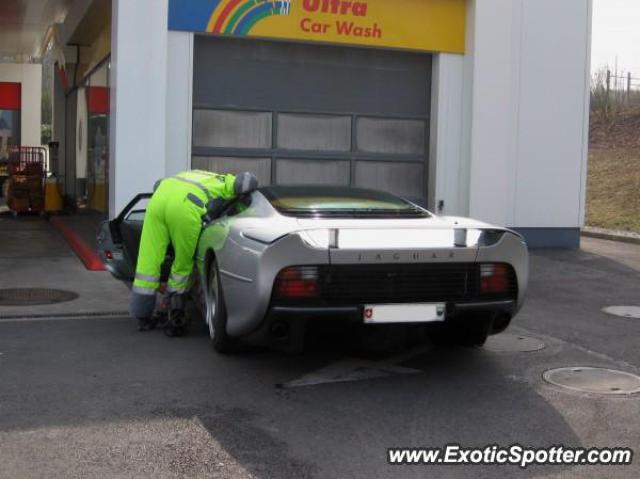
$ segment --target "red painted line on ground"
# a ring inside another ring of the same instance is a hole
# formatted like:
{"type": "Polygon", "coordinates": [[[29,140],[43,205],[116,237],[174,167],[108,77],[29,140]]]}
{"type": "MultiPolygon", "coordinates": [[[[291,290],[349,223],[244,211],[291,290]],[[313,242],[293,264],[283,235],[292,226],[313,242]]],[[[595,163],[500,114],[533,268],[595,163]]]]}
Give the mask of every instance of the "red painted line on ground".
{"type": "Polygon", "coordinates": [[[83,263],[88,270],[95,271],[104,271],[106,268],[96,251],[93,250],[76,232],[63,222],[62,218],[56,217],[52,217],[49,222],[61,233],[72,249],[83,263]]]}

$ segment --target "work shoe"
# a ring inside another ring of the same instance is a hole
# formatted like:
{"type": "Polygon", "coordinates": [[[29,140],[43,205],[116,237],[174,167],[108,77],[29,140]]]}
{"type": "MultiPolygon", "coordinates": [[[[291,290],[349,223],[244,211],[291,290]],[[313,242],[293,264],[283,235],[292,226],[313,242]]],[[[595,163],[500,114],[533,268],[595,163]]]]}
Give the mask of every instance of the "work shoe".
{"type": "Polygon", "coordinates": [[[154,316],[155,317],[147,318],[138,318],[138,331],[149,331],[155,329],[158,323],[158,317],[154,316]]]}
{"type": "Polygon", "coordinates": [[[163,328],[164,333],[169,337],[177,337],[184,336],[187,331],[189,323],[188,317],[183,310],[179,309],[172,309],[169,314],[168,319],[164,325],[163,328]]]}

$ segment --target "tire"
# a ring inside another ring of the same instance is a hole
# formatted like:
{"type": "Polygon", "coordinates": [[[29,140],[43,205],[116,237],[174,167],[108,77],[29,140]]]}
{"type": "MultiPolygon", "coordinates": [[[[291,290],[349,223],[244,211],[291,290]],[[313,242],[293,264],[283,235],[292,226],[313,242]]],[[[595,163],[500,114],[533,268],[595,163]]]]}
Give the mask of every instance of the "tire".
{"type": "Polygon", "coordinates": [[[227,335],[226,329],[227,323],[227,313],[218,270],[217,264],[215,260],[210,263],[207,277],[206,302],[206,311],[205,318],[208,328],[210,340],[215,351],[223,354],[232,353],[235,349],[235,341],[227,335]]]}

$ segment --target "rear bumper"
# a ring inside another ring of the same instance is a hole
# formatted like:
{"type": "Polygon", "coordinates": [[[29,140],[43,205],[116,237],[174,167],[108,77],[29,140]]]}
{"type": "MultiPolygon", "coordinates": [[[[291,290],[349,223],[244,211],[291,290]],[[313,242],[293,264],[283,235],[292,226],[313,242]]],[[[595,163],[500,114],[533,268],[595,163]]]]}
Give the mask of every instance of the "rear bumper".
{"type": "Polygon", "coordinates": [[[516,301],[512,300],[505,300],[503,301],[481,302],[463,303],[459,303],[452,305],[453,310],[455,314],[471,312],[482,312],[491,311],[500,314],[506,314],[510,316],[515,315],[516,309],[516,301]]]}
{"type": "MultiPolygon", "coordinates": [[[[244,336],[245,340],[259,344],[269,343],[279,339],[275,331],[284,325],[287,331],[303,331],[308,321],[329,322],[363,326],[363,305],[335,306],[284,306],[280,305],[270,307],[268,313],[258,329],[248,336],[244,336]]],[[[495,318],[491,334],[497,334],[506,329],[517,310],[517,305],[515,299],[505,301],[496,301],[465,303],[447,303],[446,321],[453,320],[462,315],[471,316],[475,313],[482,314],[493,314],[495,318]]],[[[403,323],[391,326],[402,328],[411,325],[437,328],[443,322],[425,323],[403,323]]]]}
{"type": "MultiPolygon", "coordinates": [[[[329,307],[281,306],[273,306],[270,310],[268,318],[283,319],[304,319],[330,317],[339,317],[357,321],[361,321],[363,317],[363,305],[354,305],[352,306],[329,307]]],[[[506,300],[504,301],[476,302],[470,303],[453,303],[447,305],[447,317],[456,316],[463,313],[482,312],[493,312],[497,314],[513,316],[516,308],[516,302],[512,300],[506,300]]]]}
{"type": "Polygon", "coordinates": [[[329,307],[296,307],[276,306],[271,308],[270,312],[268,316],[277,319],[306,319],[316,317],[328,317],[357,318],[361,312],[361,306],[329,307]]]}

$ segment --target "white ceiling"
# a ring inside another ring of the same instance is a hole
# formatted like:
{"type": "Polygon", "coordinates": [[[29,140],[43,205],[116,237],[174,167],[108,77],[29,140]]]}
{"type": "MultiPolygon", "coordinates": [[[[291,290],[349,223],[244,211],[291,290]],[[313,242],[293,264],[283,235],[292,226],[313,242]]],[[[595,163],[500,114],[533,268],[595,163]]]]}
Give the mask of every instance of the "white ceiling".
{"type": "Polygon", "coordinates": [[[74,0],[0,0],[0,60],[16,59],[20,61],[28,61],[28,57],[38,57],[43,39],[49,26],[54,23],[59,23],[63,22],[74,0]]]}

